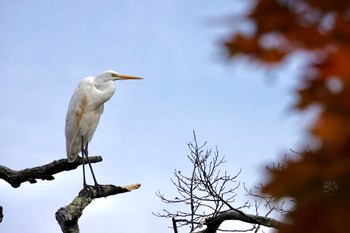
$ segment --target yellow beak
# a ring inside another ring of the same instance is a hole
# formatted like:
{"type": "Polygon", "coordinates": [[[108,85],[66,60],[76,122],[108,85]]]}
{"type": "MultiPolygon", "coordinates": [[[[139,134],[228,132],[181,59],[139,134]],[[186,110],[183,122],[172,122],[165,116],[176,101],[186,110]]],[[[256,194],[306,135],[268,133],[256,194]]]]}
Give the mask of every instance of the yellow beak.
{"type": "Polygon", "coordinates": [[[118,74],[118,77],[121,79],[127,79],[140,80],[144,78],[139,77],[126,75],[118,74]]]}

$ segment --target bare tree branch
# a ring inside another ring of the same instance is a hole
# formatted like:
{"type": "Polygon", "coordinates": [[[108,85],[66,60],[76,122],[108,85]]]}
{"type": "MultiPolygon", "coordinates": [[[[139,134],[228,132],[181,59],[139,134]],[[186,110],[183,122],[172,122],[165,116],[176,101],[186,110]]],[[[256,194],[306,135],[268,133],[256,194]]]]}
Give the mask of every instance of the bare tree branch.
{"type": "Polygon", "coordinates": [[[174,233],[178,233],[176,222],[175,218],[173,216],[172,221],[174,232],[174,233]]]}
{"type": "Polygon", "coordinates": [[[204,221],[207,226],[206,230],[202,232],[209,233],[215,233],[218,229],[222,222],[226,221],[227,220],[237,220],[242,221],[248,223],[257,224],[255,223],[259,222],[259,225],[263,225],[264,226],[273,228],[278,229],[284,228],[289,226],[289,224],[281,222],[269,217],[246,214],[242,215],[242,214],[234,210],[231,210],[227,211],[221,212],[214,217],[213,218],[209,218],[204,221]]]}
{"type": "MultiPolygon", "coordinates": [[[[18,188],[22,183],[27,181],[31,183],[36,183],[37,179],[46,180],[52,180],[54,179],[53,175],[59,173],[63,171],[75,170],[78,166],[83,164],[83,160],[80,156],[76,161],[72,163],[68,163],[68,159],[61,159],[42,166],[34,167],[21,170],[17,171],[11,169],[4,166],[0,166],[0,179],[2,179],[9,183],[13,188],[18,188]]],[[[102,156],[93,156],[89,158],[91,163],[96,163],[102,161],[102,156]]]]}
{"type": "Polygon", "coordinates": [[[134,184],[126,186],[102,185],[97,189],[92,186],[81,190],[78,195],[69,205],[60,208],[55,214],[57,222],[58,222],[61,228],[63,233],[79,233],[78,221],[81,216],[83,211],[91,202],[95,198],[108,197],[106,196],[114,195],[131,191],[137,189],[142,185],[139,184],[134,184]]]}
{"type": "MultiPolygon", "coordinates": [[[[248,201],[239,207],[234,206],[235,199],[237,195],[236,190],[241,186],[237,179],[241,172],[241,169],[234,177],[225,172],[221,172],[220,167],[225,161],[225,156],[220,156],[217,147],[213,150],[205,150],[206,143],[198,144],[195,132],[193,132],[194,136],[194,141],[187,144],[191,154],[187,156],[193,166],[189,176],[179,170],[175,170],[174,176],[171,180],[179,195],[170,199],[159,191],[155,194],[165,203],[172,204],[183,204],[186,210],[171,212],[164,209],[162,213],[153,214],[159,217],[171,218],[175,233],[178,227],[189,226],[191,232],[201,229],[197,232],[212,233],[219,231],[232,232],[259,232],[260,226],[271,227],[277,229],[288,226],[287,224],[268,217],[273,211],[281,214],[283,207],[283,203],[281,204],[269,196],[256,193],[244,187],[248,195],[255,198],[255,206],[248,201]],[[228,230],[219,230],[220,224],[228,220],[237,220],[252,224],[251,229],[240,230],[236,229],[228,230]],[[254,206],[256,211],[255,215],[249,214],[244,211],[253,206],[254,206]],[[258,210],[263,205],[266,207],[265,216],[259,214],[258,210]],[[205,225],[205,229],[200,228],[205,225]]],[[[254,188],[259,191],[258,187],[254,188]]]]}

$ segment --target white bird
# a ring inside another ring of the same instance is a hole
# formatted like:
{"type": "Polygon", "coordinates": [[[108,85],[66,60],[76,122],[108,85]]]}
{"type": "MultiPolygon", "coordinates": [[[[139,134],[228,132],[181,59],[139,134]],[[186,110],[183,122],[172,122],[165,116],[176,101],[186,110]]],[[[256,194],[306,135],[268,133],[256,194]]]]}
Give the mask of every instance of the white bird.
{"type": "MultiPolygon", "coordinates": [[[[90,167],[91,173],[95,183],[95,187],[98,187],[98,185],[89,160],[88,153],[88,144],[91,140],[99,122],[101,114],[103,113],[104,105],[113,95],[115,91],[115,87],[114,80],[124,80],[131,79],[138,80],[143,78],[133,76],[123,75],[113,71],[106,71],[95,77],[87,77],[80,82],[76,88],[71,98],[66,117],[65,131],[66,143],[66,150],[68,162],[74,162],[77,158],[80,151],[83,159],[86,158],[90,167]]],[[[87,187],[85,175],[85,163],[83,163],[83,183],[84,187],[87,187]]]]}

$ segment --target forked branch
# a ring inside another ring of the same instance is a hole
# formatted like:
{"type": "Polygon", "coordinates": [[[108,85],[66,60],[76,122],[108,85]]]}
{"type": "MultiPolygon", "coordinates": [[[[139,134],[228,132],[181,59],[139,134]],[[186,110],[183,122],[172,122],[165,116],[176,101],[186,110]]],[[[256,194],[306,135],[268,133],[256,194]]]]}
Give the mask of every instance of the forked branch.
{"type": "Polygon", "coordinates": [[[93,199],[98,198],[105,197],[122,193],[129,192],[133,190],[137,189],[142,185],[138,184],[131,184],[133,185],[122,186],[106,185],[102,185],[97,189],[93,187],[89,187],[84,189],[80,191],[77,197],[75,197],[73,201],[65,207],[61,207],[55,214],[57,222],[58,222],[61,228],[63,233],[79,233],[79,229],[78,222],[79,219],[82,215],[83,210],[90,204],[93,199]]]}

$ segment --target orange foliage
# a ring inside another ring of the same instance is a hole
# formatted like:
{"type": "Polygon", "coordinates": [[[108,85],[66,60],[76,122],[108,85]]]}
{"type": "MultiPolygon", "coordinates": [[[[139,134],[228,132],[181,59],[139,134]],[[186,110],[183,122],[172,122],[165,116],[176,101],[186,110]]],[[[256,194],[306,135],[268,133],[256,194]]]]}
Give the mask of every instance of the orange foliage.
{"type": "Polygon", "coordinates": [[[278,198],[291,197],[295,200],[296,208],[291,211],[287,217],[293,224],[289,229],[283,229],[283,232],[346,232],[350,232],[350,225],[348,224],[350,208],[350,1],[337,0],[257,0],[256,5],[246,17],[250,21],[255,23],[256,29],[253,35],[234,34],[224,44],[231,58],[241,54],[249,56],[253,59],[267,65],[271,63],[277,64],[293,52],[302,51],[314,55],[305,72],[300,78],[300,89],[295,90],[299,98],[294,108],[303,110],[313,106],[318,106],[320,110],[315,120],[309,128],[311,135],[317,142],[317,148],[307,149],[303,152],[302,158],[297,161],[288,161],[284,169],[271,171],[272,178],[264,190],[278,198]],[[283,46],[268,47],[261,42],[265,36],[277,34],[283,39],[283,46]],[[326,188],[329,182],[335,185],[331,190],[326,188]]]}

